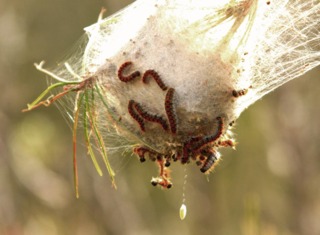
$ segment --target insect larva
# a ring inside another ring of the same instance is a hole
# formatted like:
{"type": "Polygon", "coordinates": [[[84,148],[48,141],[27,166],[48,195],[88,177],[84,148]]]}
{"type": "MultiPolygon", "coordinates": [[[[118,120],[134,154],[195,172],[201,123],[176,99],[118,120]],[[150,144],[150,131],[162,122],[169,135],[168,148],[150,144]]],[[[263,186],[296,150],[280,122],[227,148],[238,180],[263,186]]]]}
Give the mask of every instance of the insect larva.
{"type": "Polygon", "coordinates": [[[207,144],[214,142],[218,139],[219,139],[223,132],[223,121],[221,117],[217,117],[218,125],[217,130],[215,134],[203,137],[197,142],[192,146],[192,150],[195,151],[199,150],[202,147],[207,144]]]}
{"type": "Polygon", "coordinates": [[[208,154],[207,158],[200,170],[203,173],[207,172],[211,167],[212,169],[212,167],[218,158],[216,156],[214,152],[210,151],[208,154]]]}
{"type": "Polygon", "coordinates": [[[161,178],[162,177],[158,177],[156,178],[152,178],[151,183],[153,186],[157,186],[158,185],[162,187],[163,188],[165,188],[170,189],[172,186],[172,182],[171,184],[170,180],[161,178]]]}
{"type": "Polygon", "coordinates": [[[139,156],[141,162],[144,162],[146,159],[146,155],[148,156],[150,160],[155,161],[157,158],[159,154],[155,151],[146,147],[139,146],[141,147],[135,147],[133,150],[133,152],[139,156]]]}
{"type": "MultiPolygon", "coordinates": [[[[241,96],[243,96],[247,94],[248,93],[248,89],[243,89],[239,90],[234,90],[232,91],[232,95],[237,98],[241,96]]],[[[249,86],[249,88],[252,88],[252,86],[249,86]]]]}
{"type": "Polygon", "coordinates": [[[145,157],[145,153],[149,150],[143,147],[137,147],[133,149],[133,152],[137,154],[139,156],[140,162],[144,162],[146,161],[145,157]]]}
{"type": "Polygon", "coordinates": [[[234,148],[235,146],[235,144],[233,140],[229,139],[227,140],[219,141],[218,144],[219,146],[224,147],[230,147],[234,148]]]}
{"type": "Polygon", "coordinates": [[[147,79],[148,77],[152,77],[156,82],[163,91],[164,89],[164,91],[168,89],[167,87],[161,79],[159,75],[156,71],[152,70],[147,70],[143,75],[142,79],[143,83],[147,83],[147,79]]]}
{"type": "Polygon", "coordinates": [[[248,91],[247,89],[243,89],[241,90],[234,90],[232,91],[232,95],[237,98],[238,97],[245,95],[248,91]]]}
{"type": "Polygon", "coordinates": [[[169,122],[171,133],[176,134],[177,130],[177,122],[175,110],[173,106],[173,96],[175,91],[173,88],[169,88],[166,95],[165,100],[165,109],[169,122]]]}
{"type": "Polygon", "coordinates": [[[170,180],[170,171],[165,167],[164,162],[162,156],[158,156],[157,162],[159,167],[160,173],[159,172],[159,177],[154,178],[154,177],[152,178],[151,183],[153,186],[157,186],[158,185],[164,188],[166,188],[168,189],[172,187],[172,184],[170,180]]]}
{"type": "Polygon", "coordinates": [[[125,70],[127,70],[130,66],[131,68],[132,62],[128,61],[124,63],[123,63],[118,70],[118,78],[123,82],[127,82],[131,81],[137,77],[141,76],[139,71],[136,71],[128,75],[127,76],[123,74],[125,70]]]}
{"type": "Polygon", "coordinates": [[[134,106],[135,102],[134,100],[130,100],[128,106],[128,111],[132,118],[137,121],[140,127],[141,131],[145,132],[145,124],[143,120],[137,112],[135,111],[134,106]]]}
{"type": "Polygon", "coordinates": [[[189,161],[189,157],[191,152],[191,148],[192,144],[202,139],[200,138],[202,137],[191,137],[189,140],[185,141],[183,145],[182,154],[181,163],[184,164],[188,162],[189,161]]]}
{"type": "Polygon", "coordinates": [[[163,188],[170,189],[172,187],[172,183],[171,183],[170,179],[163,177],[158,177],[154,178],[154,176],[151,181],[151,183],[153,186],[157,186],[158,185],[162,187],[163,188]]]}
{"type": "Polygon", "coordinates": [[[162,117],[158,115],[149,114],[147,111],[145,111],[139,103],[135,102],[134,105],[135,108],[141,117],[148,121],[153,122],[160,124],[165,131],[167,131],[169,129],[167,121],[162,117]]]}

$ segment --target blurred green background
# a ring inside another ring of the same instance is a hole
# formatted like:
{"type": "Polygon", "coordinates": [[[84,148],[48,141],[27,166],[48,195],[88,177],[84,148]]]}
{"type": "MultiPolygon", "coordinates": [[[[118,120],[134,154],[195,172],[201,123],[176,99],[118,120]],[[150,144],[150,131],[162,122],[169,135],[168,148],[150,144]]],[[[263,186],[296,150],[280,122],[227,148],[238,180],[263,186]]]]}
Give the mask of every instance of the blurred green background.
{"type": "Polygon", "coordinates": [[[235,130],[239,144],[236,151],[222,150],[223,161],[210,176],[208,181],[195,166],[187,166],[186,202],[189,213],[184,221],[180,221],[178,212],[182,199],[185,168],[178,166],[173,166],[174,187],[169,190],[161,190],[150,185],[150,178],[158,172],[156,166],[149,162],[142,164],[135,158],[113,159],[117,166],[117,190],[112,189],[108,175],[99,177],[84,150],[78,156],[80,179],[80,198],[75,200],[73,186],[71,130],[56,107],[42,108],[26,114],[20,111],[46,87],[45,77],[34,68],[33,63],[44,59],[50,63],[57,62],[83,33],[83,28],[95,22],[101,7],[107,7],[108,15],[128,4],[130,0],[53,0],[0,0],[0,88],[0,135],[0,235],[49,235],[154,234],[162,234],[277,235],[320,235],[320,108],[319,103],[320,81],[318,68],[278,89],[245,111],[239,119],[235,130]]]}

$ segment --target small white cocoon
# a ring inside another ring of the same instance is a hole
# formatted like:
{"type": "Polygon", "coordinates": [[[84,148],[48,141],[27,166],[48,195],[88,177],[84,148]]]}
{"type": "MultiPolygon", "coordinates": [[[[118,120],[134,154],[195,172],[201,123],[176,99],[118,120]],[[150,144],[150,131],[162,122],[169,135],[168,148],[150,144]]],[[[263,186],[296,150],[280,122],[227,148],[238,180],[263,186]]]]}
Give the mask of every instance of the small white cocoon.
{"type": "Polygon", "coordinates": [[[187,212],[187,208],[185,204],[182,204],[179,211],[179,215],[181,220],[184,220],[186,216],[187,212]]]}

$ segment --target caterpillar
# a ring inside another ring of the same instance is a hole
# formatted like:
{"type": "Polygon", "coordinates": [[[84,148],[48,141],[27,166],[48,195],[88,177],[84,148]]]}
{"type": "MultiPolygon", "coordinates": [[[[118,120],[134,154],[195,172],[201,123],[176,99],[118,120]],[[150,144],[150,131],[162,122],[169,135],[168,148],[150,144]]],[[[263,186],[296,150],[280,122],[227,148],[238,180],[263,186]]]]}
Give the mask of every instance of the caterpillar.
{"type": "Polygon", "coordinates": [[[141,117],[148,121],[153,122],[160,124],[165,131],[167,131],[169,129],[167,121],[162,117],[158,115],[154,115],[149,113],[143,109],[141,105],[139,103],[135,102],[134,105],[135,108],[141,117]]]}
{"type": "Polygon", "coordinates": [[[147,83],[147,79],[148,77],[152,77],[163,91],[167,90],[168,88],[161,79],[159,75],[156,71],[152,70],[147,70],[143,75],[142,79],[143,83],[147,83]]]}
{"type": "MultiPolygon", "coordinates": [[[[237,98],[241,96],[243,96],[247,94],[248,93],[248,89],[243,89],[239,90],[234,90],[232,91],[232,95],[237,98]]],[[[249,86],[249,88],[252,88],[252,86],[249,86]]]]}
{"type": "Polygon", "coordinates": [[[140,147],[135,147],[133,150],[133,152],[139,156],[140,162],[145,162],[146,160],[146,153],[151,161],[155,161],[157,157],[158,153],[146,147],[138,146],[140,147]]]}
{"type": "Polygon", "coordinates": [[[140,127],[141,131],[145,132],[145,125],[144,121],[140,116],[135,110],[134,108],[135,102],[134,100],[130,100],[128,106],[128,111],[132,118],[137,121],[140,127]]]}
{"type": "Polygon", "coordinates": [[[212,135],[207,136],[203,137],[192,146],[192,151],[196,151],[203,147],[205,145],[213,142],[217,140],[222,135],[223,131],[223,119],[221,117],[217,117],[216,119],[218,122],[218,127],[216,133],[215,133],[212,135]]]}
{"type": "Polygon", "coordinates": [[[219,141],[218,144],[219,146],[224,147],[230,147],[234,148],[235,146],[236,145],[234,141],[230,139],[226,139],[228,140],[219,141]]]}
{"type": "Polygon", "coordinates": [[[136,78],[140,76],[140,72],[138,71],[136,71],[126,76],[125,74],[124,76],[124,71],[128,69],[130,66],[131,68],[132,62],[128,61],[124,63],[123,63],[118,70],[118,78],[123,82],[129,82],[136,78]]]}
{"type": "Polygon", "coordinates": [[[166,94],[165,101],[165,109],[169,122],[171,133],[176,134],[177,130],[177,122],[176,115],[173,102],[173,98],[175,90],[173,88],[169,88],[166,94]]]}
{"type": "Polygon", "coordinates": [[[189,157],[191,150],[191,146],[196,142],[201,140],[201,137],[191,137],[189,140],[185,141],[183,145],[182,154],[181,163],[184,164],[188,162],[189,161],[189,157]]]}
{"type": "Polygon", "coordinates": [[[207,155],[207,159],[205,161],[203,165],[200,169],[201,172],[204,173],[205,173],[212,168],[214,164],[218,159],[214,152],[213,151],[209,151],[207,155]]]}

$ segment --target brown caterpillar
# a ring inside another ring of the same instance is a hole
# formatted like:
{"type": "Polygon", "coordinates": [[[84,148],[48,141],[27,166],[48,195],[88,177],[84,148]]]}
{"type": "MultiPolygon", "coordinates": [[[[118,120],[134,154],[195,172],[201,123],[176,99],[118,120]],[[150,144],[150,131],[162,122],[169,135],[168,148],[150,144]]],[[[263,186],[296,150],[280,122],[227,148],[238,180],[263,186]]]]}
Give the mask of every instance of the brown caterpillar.
{"type": "Polygon", "coordinates": [[[159,167],[160,173],[159,171],[159,176],[160,177],[152,178],[151,183],[153,186],[157,186],[158,185],[162,187],[162,188],[166,188],[168,189],[172,187],[172,184],[170,180],[170,173],[169,169],[165,167],[164,162],[162,157],[159,157],[157,160],[157,162],[159,167]]]}
{"type": "Polygon", "coordinates": [[[219,141],[218,144],[219,146],[224,147],[230,147],[234,148],[236,144],[235,143],[233,140],[229,139],[227,140],[219,141]]]}
{"type": "Polygon", "coordinates": [[[169,122],[171,133],[176,134],[177,130],[177,122],[176,115],[173,102],[173,96],[175,91],[173,88],[169,88],[166,95],[165,100],[165,109],[169,122]]]}
{"type": "Polygon", "coordinates": [[[213,151],[209,151],[207,154],[206,152],[207,158],[204,163],[200,169],[200,170],[202,173],[206,173],[209,170],[214,166],[214,164],[218,159],[214,152],[213,151]]]}
{"type": "Polygon", "coordinates": [[[133,150],[133,152],[137,154],[139,156],[140,162],[145,162],[146,160],[146,153],[151,161],[155,161],[156,159],[157,153],[154,151],[146,147],[141,147],[141,146],[139,147],[135,147],[133,150]]]}
{"type": "Polygon", "coordinates": [[[189,140],[185,141],[183,145],[182,154],[181,163],[184,164],[188,162],[190,156],[189,156],[191,152],[191,148],[192,144],[193,144],[201,140],[203,138],[199,137],[191,137],[189,140]]]}
{"type": "Polygon", "coordinates": [[[215,134],[203,137],[192,146],[191,149],[192,151],[196,151],[200,149],[205,145],[213,142],[217,140],[222,135],[223,131],[223,119],[221,117],[217,117],[218,124],[218,128],[215,134]]]}
{"type": "Polygon", "coordinates": [[[165,131],[167,131],[169,129],[167,121],[162,117],[158,115],[149,114],[147,111],[145,111],[139,103],[135,102],[134,105],[135,108],[141,117],[148,121],[153,122],[160,124],[165,131]]]}
{"type": "Polygon", "coordinates": [[[160,88],[164,91],[168,89],[168,88],[161,79],[159,75],[156,71],[152,70],[147,70],[143,75],[142,79],[143,83],[147,83],[147,79],[148,77],[152,77],[156,82],[160,88]]]}
{"type": "Polygon", "coordinates": [[[126,69],[130,67],[131,67],[132,63],[133,62],[128,61],[124,63],[123,63],[118,70],[118,78],[123,82],[129,82],[136,78],[140,76],[140,72],[138,71],[136,71],[126,76],[123,74],[126,69]]]}
{"type": "Polygon", "coordinates": [[[128,106],[128,111],[132,118],[137,121],[140,127],[141,131],[145,132],[145,125],[144,121],[140,116],[135,110],[134,108],[135,102],[134,100],[130,100],[128,106]]]}

